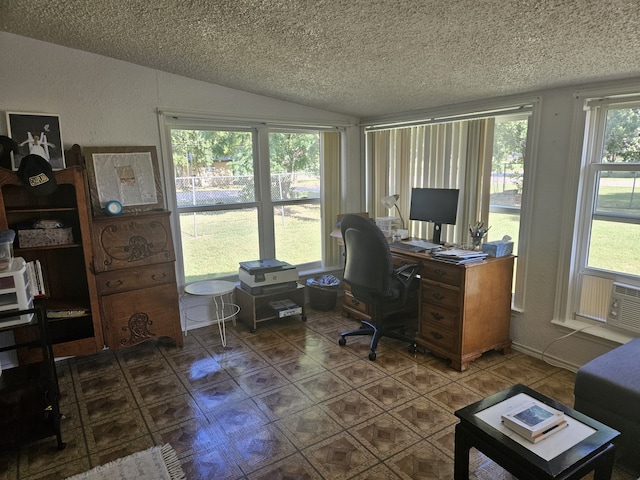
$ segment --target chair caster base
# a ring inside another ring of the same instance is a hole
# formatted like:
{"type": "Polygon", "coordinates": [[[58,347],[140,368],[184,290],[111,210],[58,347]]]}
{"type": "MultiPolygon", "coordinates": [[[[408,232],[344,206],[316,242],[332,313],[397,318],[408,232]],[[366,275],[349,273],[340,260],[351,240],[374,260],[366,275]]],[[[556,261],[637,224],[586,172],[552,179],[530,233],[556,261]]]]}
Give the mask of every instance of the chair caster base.
{"type": "Polygon", "coordinates": [[[340,346],[342,346],[346,345],[346,341],[345,337],[340,337],[339,341],[338,342],[340,346]]]}
{"type": "Polygon", "coordinates": [[[369,353],[368,357],[370,361],[375,361],[376,359],[376,352],[373,351],[369,353]]]}

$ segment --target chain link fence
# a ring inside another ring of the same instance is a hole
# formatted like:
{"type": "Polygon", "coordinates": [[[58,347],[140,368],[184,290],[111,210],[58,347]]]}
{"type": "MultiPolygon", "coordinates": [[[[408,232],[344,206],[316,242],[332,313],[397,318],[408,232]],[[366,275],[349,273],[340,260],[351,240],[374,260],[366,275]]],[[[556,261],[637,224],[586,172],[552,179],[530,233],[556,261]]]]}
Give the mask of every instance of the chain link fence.
{"type": "MultiPolygon", "coordinates": [[[[232,176],[205,175],[199,176],[177,177],[175,181],[177,202],[178,207],[218,205],[251,202],[255,201],[254,175],[232,176]]],[[[273,174],[270,179],[272,200],[280,200],[300,198],[320,198],[320,176],[302,172],[292,173],[273,174]]]]}

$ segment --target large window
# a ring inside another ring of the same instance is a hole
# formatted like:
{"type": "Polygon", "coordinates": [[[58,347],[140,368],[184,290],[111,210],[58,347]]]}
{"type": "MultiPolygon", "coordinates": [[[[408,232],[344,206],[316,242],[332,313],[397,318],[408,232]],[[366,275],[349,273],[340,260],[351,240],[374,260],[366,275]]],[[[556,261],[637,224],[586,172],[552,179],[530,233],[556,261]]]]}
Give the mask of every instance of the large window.
{"type": "Polygon", "coordinates": [[[518,260],[522,202],[524,185],[525,165],[525,151],[530,115],[507,116],[496,117],[494,129],[492,155],[488,224],[491,228],[490,234],[490,240],[499,240],[505,236],[509,236],[514,243],[513,252],[517,255],[514,273],[513,290],[515,294],[514,303],[514,308],[521,308],[523,303],[522,290],[519,285],[523,272],[519,272],[518,260]]]}
{"type": "Polygon", "coordinates": [[[581,175],[576,234],[574,242],[575,253],[572,283],[579,304],[574,308],[578,316],[605,321],[611,284],[616,281],[640,286],[640,249],[637,244],[640,233],[640,101],[616,104],[614,100],[587,101],[587,115],[586,136],[581,175]]]}
{"type": "Polygon", "coordinates": [[[185,279],[186,283],[209,278],[226,277],[237,274],[239,262],[267,258],[276,258],[296,265],[319,266],[321,260],[320,177],[320,133],[314,130],[272,130],[265,128],[190,128],[172,127],[170,131],[175,187],[185,279]]]}
{"type": "MultiPolygon", "coordinates": [[[[367,153],[372,166],[369,211],[378,216],[389,215],[389,211],[382,208],[379,199],[386,195],[410,191],[414,187],[457,188],[461,191],[456,225],[442,228],[447,242],[464,246],[470,242],[468,226],[482,220],[491,227],[488,240],[498,240],[507,235],[514,241],[514,255],[525,256],[519,241],[521,233],[521,215],[525,196],[526,146],[532,107],[524,106],[500,115],[490,116],[479,115],[471,120],[434,122],[423,125],[385,129],[372,126],[368,132],[367,153]]],[[[523,304],[523,263],[518,263],[514,275],[514,308],[521,309],[523,304]]],[[[413,236],[429,239],[433,227],[423,222],[408,222],[413,236]]],[[[400,197],[400,210],[406,212],[409,207],[409,193],[400,197]]]]}
{"type": "Polygon", "coordinates": [[[269,147],[271,190],[274,213],[273,223],[274,227],[276,256],[293,264],[303,264],[321,259],[320,174],[320,137],[318,133],[277,131],[269,133],[269,147]]]}
{"type": "MultiPolygon", "coordinates": [[[[518,245],[524,176],[524,170],[525,150],[529,115],[514,117],[498,117],[495,121],[489,202],[490,206],[490,212],[488,222],[492,230],[502,236],[507,235],[514,240],[514,252],[517,252],[518,245]]],[[[494,233],[492,240],[499,240],[494,233]]]]}

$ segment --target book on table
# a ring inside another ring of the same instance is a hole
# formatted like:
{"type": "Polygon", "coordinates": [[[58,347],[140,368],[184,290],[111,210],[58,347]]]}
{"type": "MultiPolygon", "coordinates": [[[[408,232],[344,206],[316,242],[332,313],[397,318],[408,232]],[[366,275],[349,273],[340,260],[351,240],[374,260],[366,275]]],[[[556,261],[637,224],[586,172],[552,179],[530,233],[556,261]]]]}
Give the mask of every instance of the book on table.
{"type": "Polygon", "coordinates": [[[536,443],[550,435],[557,432],[568,426],[564,413],[545,404],[536,400],[532,400],[506,413],[501,416],[502,421],[505,426],[512,430],[531,442],[536,443]]]}

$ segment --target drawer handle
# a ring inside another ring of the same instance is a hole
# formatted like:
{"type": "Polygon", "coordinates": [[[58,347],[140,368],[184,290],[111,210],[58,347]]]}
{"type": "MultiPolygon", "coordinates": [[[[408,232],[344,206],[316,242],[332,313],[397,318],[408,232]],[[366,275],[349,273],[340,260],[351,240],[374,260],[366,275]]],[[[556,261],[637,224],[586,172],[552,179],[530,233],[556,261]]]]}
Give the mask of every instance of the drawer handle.
{"type": "Polygon", "coordinates": [[[106,282],[106,286],[110,288],[115,288],[120,287],[124,283],[122,280],[118,279],[119,280],[112,281],[110,280],[106,282]]]}
{"type": "Polygon", "coordinates": [[[440,320],[444,319],[444,316],[441,314],[437,312],[431,312],[431,316],[436,320],[440,320]]]}
{"type": "Polygon", "coordinates": [[[165,279],[167,277],[166,273],[163,272],[161,275],[157,275],[155,274],[151,276],[152,279],[156,281],[160,281],[165,279]]]}
{"type": "Polygon", "coordinates": [[[352,298],[351,301],[351,303],[355,306],[359,305],[361,302],[354,298],[352,298]]]}
{"type": "Polygon", "coordinates": [[[441,276],[441,277],[446,275],[446,271],[438,268],[437,267],[434,271],[435,274],[441,276]]]}
{"type": "Polygon", "coordinates": [[[432,296],[433,298],[439,301],[443,300],[446,297],[442,294],[437,292],[435,293],[433,293],[432,296]]]}
{"type": "Polygon", "coordinates": [[[434,338],[439,340],[443,338],[443,335],[438,332],[434,331],[432,331],[431,334],[434,338]]]}

